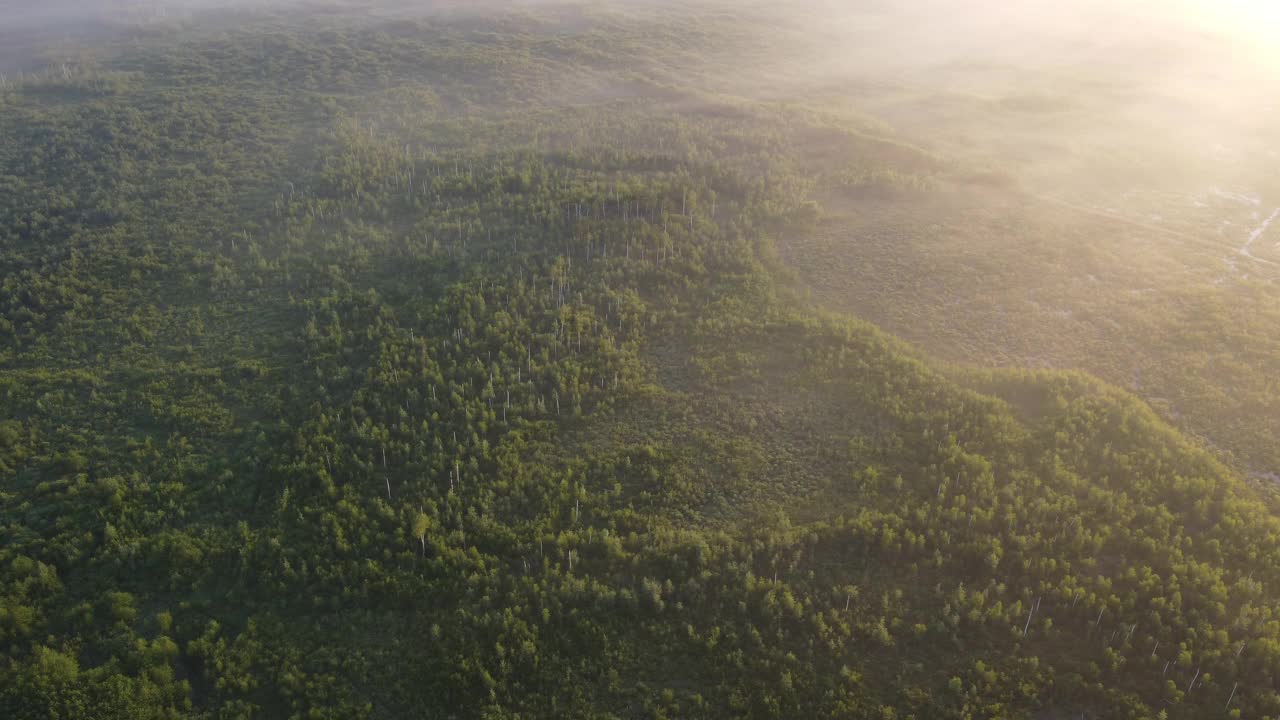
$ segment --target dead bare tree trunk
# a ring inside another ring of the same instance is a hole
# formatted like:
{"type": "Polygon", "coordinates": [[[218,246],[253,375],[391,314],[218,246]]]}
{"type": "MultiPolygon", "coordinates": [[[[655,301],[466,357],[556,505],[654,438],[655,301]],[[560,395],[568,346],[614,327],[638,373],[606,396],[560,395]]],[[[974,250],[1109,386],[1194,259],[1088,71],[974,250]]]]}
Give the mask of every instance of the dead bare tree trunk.
{"type": "Polygon", "coordinates": [[[1037,598],[1036,602],[1031,606],[1027,620],[1024,626],[1023,637],[1026,637],[1029,629],[1029,626],[1035,613],[1039,606],[1040,602],[1040,598],[1037,598]]]}

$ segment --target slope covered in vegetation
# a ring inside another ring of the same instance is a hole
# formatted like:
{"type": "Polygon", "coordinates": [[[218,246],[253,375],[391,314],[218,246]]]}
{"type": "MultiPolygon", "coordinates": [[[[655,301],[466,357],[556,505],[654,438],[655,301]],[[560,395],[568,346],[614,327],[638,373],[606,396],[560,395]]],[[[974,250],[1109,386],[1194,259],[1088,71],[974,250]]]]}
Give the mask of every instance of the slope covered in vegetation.
{"type": "Polygon", "coordinates": [[[365,26],[314,20],[154,30],[0,91],[0,398],[0,716],[16,718],[457,717],[1275,717],[1280,714],[1279,526],[1272,503],[1129,396],[1079,374],[940,372],[913,349],[864,323],[810,309],[780,280],[773,239],[815,222],[808,191],[825,163],[880,183],[937,161],[871,127],[838,127],[811,110],[702,95],[677,77],[715,67],[744,40],[727,17],[604,12],[489,19],[458,17],[365,26]]]}

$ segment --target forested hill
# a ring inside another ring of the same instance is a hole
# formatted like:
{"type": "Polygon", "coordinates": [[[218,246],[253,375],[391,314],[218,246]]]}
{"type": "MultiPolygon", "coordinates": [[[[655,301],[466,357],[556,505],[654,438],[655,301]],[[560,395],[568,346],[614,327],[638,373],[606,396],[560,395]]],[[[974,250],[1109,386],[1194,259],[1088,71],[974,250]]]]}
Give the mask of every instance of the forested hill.
{"type": "Polygon", "coordinates": [[[0,87],[0,718],[33,718],[1263,718],[1280,716],[1280,524],[1275,501],[1157,419],[1143,403],[1083,375],[945,369],[862,321],[820,313],[801,300],[772,252],[774,239],[814,223],[813,183],[838,171],[852,184],[891,191],[944,162],[870,125],[852,126],[811,108],[709,94],[699,88],[755,37],[720,12],[661,14],[626,8],[358,23],[318,17],[145,26],[0,87]]]}

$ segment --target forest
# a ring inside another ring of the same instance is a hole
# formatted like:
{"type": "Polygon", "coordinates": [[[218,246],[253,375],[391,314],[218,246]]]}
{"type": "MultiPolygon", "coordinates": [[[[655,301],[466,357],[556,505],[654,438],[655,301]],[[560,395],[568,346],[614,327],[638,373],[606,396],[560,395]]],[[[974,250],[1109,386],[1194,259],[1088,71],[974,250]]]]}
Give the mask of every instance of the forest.
{"type": "MultiPolygon", "coordinates": [[[[795,260],[841,221],[956,192],[998,193],[1007,171],[945,153],[841,103],[736,92],[759,53],[788,54],[792,28],[767,23],[776,6],[599,2],[414,13],[333,4],[302,13],[260,7],[124,17],[35,55],[0,52],[0,628],[0,716],[16,720],[102,718],[862,718],[869,719],[1280,718],[1280,494],[1244,461],[1269,458],[1265,436],[1249,436],[1236,454],[1201,436],[1226,401],[1187,421],[1085,362],[1036,367],[955,357],[941,340],[898,331],[884,301],[928,304],[945,282],[921,292],[864,256],[912,251],[889,240],[795,260]]],[[[1275,338],[1242,325],[1260,357],[1273,358],[1275,338]]],[[[957,325],[991,354],[997,347],[972,317],[957,325]]],[[[1274,381],[1258,371],[1259,406],[1278,401],[1274,381]]]]}

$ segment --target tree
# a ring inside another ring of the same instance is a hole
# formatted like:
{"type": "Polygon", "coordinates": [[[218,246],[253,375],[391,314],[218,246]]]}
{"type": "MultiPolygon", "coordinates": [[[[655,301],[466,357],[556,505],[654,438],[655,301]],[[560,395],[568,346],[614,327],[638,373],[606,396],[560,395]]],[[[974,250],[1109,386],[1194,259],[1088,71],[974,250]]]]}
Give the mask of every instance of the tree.
{"type": "Polygon", "coordinates": [[[419,539],[422,546],[422,553],[425,557],[425,537],[431,526],[431,521],[429,516],[423,511],[419,511],[412,517],[412,534],[419,539]]]}

